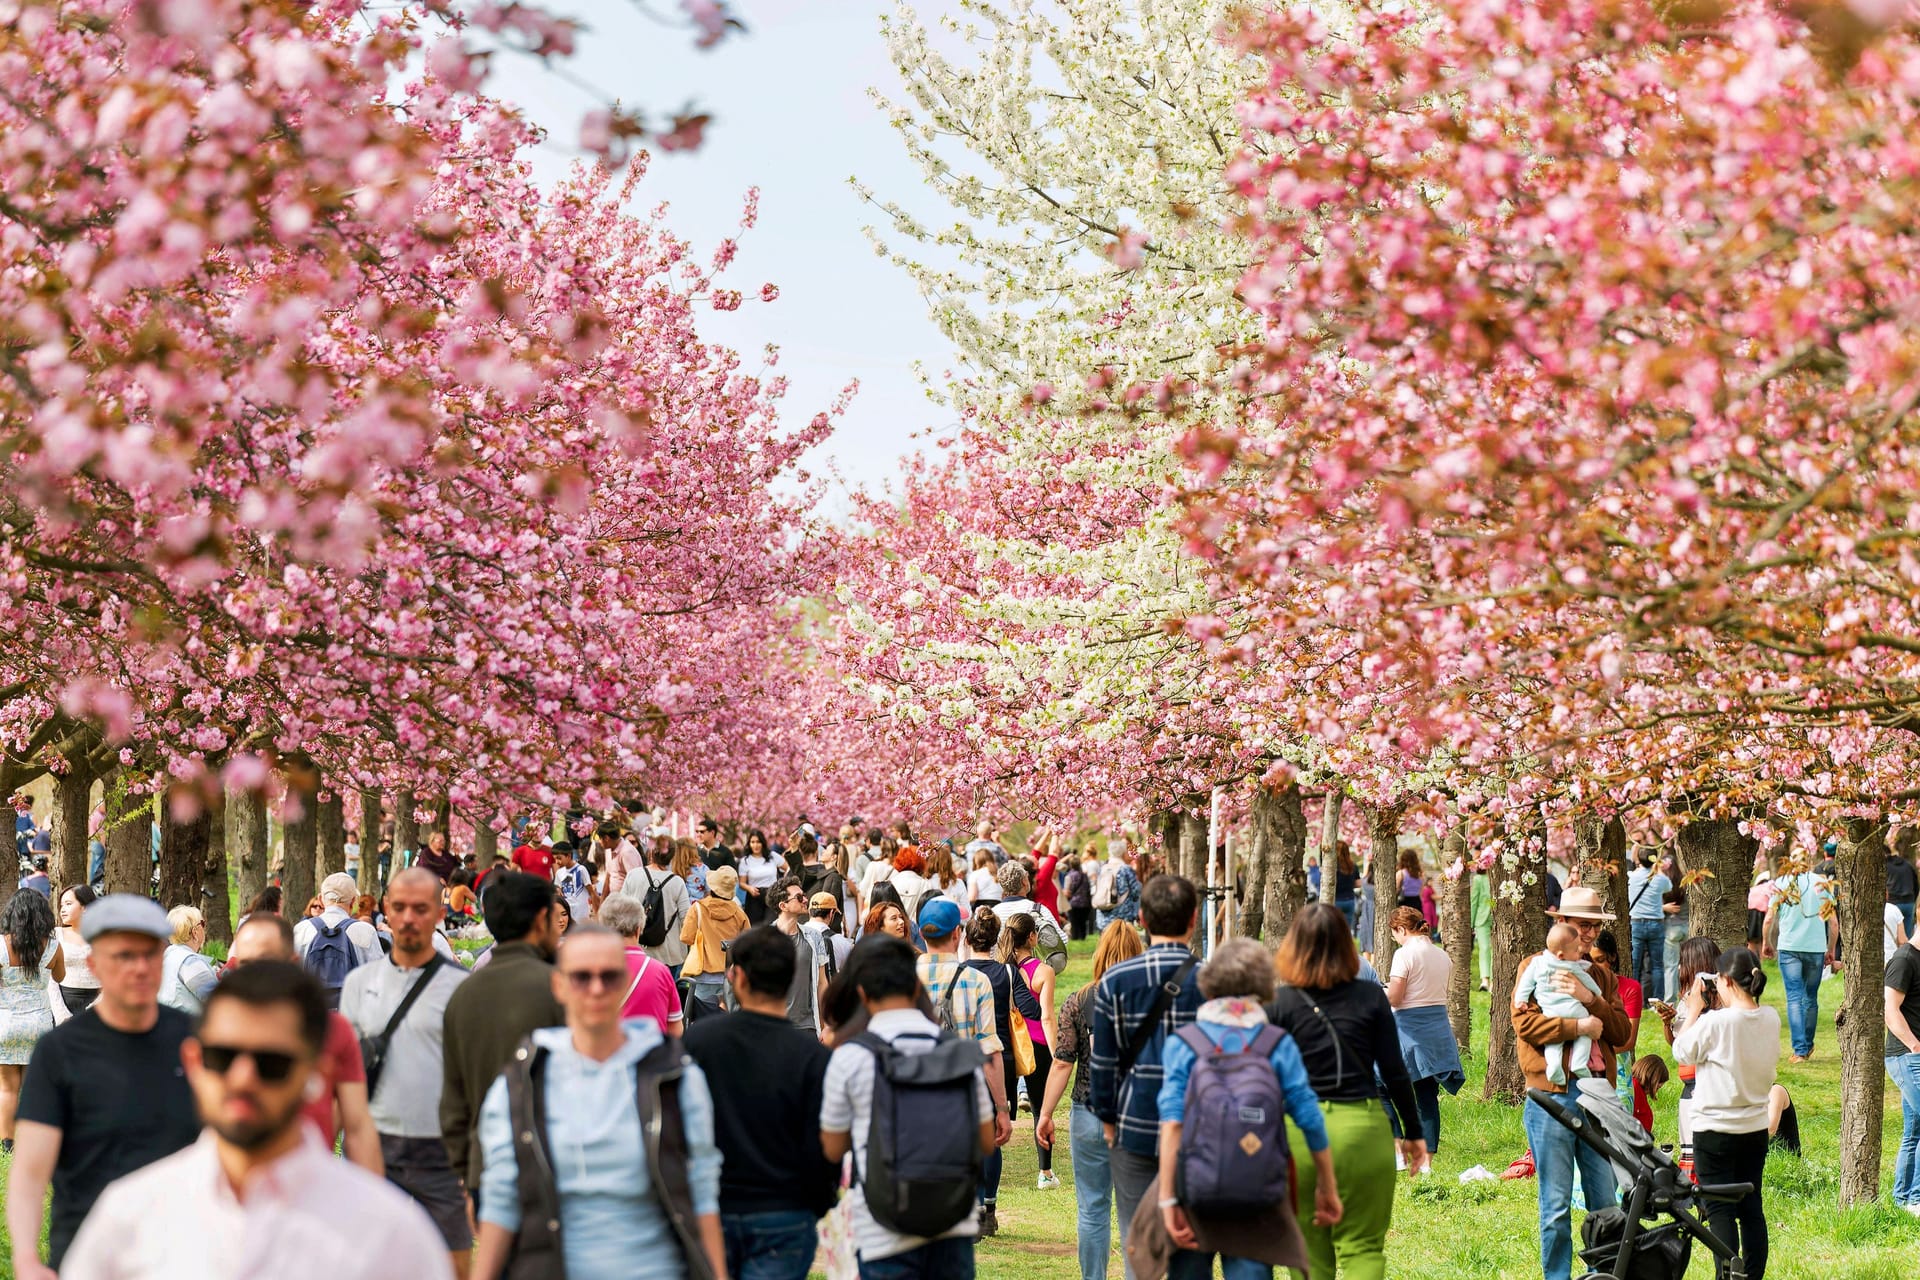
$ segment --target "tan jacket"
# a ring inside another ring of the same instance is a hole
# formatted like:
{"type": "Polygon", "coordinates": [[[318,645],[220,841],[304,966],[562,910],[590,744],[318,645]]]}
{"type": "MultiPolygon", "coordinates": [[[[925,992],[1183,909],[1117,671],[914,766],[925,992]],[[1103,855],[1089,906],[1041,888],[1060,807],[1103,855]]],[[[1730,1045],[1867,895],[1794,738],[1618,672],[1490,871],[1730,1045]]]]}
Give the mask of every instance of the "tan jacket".
{"type": "Polygon", "coordinates": [[[724,945],[750,926],[746,915],[736,901],[709,896],[691,903],[683,922],[679,939],[690,947],[681,972],[682,977],[723,974],[727,966],[724,945]]]}
{"type": "MultiPolygon", "coordinates": [[[[1535,1002],[1529,1001],[1527,1005],[1513,1009],[1511,1015],[1516,1038],[1517,1056],[1528,1088],[1563,1094],[1566,1086],[1556,1086],[1547,1079],[1545,1050],[1577,1038],[1577,1019],[1552,1017],[1543,1014],[1535,1002]]],[[[1607,1080],[1613,1081],[1616,1073],[1616,1049],[1627,1041],[1631,1033],[1631,1026],[1620,999],[1616,977],[1603,965],[1595,965],[1589,970],[1603,998],[1590,1011],[1602,1021],[1602,1033],[1598,1039],[1607,1080]]],[[[1523,973],[1527,962],[1523,960],[1521,967],[1523,973]]]]}

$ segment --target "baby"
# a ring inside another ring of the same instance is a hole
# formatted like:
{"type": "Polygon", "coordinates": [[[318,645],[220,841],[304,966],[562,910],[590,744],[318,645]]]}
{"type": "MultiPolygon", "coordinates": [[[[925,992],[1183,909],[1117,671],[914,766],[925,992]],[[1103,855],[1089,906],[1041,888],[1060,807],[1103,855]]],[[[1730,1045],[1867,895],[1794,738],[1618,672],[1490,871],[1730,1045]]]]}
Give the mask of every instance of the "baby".
{"type": "MultiPolygon", "coordinates": [[[[1598,997],[1600,989],[1588,972],[1589,964],[1584,956],[1578,931],[1563,922],[1552,927],[1546,937],[1546,953],[1531,962],[1513,996],[1515,1007],[1522,1007],[1530,1001],[1537,1003],[1542,1013],[1554,1017],[1584,1019],[1591,1016],[1588,1007],[1575,996],[1557,989],[1554,979],[1559,973],[1571,974],[1598,997]]],[[[1595,1044],[1590,1036],[1579,1036],[1565,1046],[1565,1053],[1546,1052],[1547,1077],[1555,1086],[1566,1087],[1569,1073],[1582,1077],[1591,1075],[1595,1044]]]]}

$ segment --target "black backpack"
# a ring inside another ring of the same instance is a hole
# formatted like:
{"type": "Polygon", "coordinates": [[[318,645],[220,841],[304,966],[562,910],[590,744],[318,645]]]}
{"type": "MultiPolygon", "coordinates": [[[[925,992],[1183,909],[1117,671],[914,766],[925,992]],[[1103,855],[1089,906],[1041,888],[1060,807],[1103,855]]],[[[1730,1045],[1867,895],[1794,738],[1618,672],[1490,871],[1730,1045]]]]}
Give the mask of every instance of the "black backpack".
{"type": "Polygon", "coordinates": [[[642,869],[648,884],[648,889],[642,900],[644,923],[637,939],[641,947],[658,947],[666,941],[669,922],[665,918],[663,887],[665,881],[654,880],[649,869],[642,869]]]}
{"type": "Polygon", "coordinates": [[[852,1041],[866,1047],[875,1059],[872,1105],[864,1162],[855,1162],[869,1210],[877,1224],[899,1234],[934,1239],[959,1224],[974,1211],[983,1154],[980,1146],[976,1075],[985,1064],[978,1042],[943,1034],[908,1033],[936,1043],[924,1053],[906,1054],[870,1031],[852,1041]]]}

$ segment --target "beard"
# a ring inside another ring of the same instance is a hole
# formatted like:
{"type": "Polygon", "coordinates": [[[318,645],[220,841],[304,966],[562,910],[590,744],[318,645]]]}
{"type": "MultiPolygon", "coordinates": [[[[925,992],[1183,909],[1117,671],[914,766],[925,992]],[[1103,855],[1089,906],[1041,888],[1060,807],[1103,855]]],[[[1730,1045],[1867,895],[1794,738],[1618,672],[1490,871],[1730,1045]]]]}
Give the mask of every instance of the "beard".
{"type": "Polygon", "coordinates": [[[244,1121],[219,1119],[210,1125],[222,1140],[243,1151],[256,1151],[279,1139],[292,1125],[299,1122],[301,1105],[297,1100],[276,1113],[272,1111],[257,1096],[253,1099],[261,1113],[258,1118],[244,1121]]]}

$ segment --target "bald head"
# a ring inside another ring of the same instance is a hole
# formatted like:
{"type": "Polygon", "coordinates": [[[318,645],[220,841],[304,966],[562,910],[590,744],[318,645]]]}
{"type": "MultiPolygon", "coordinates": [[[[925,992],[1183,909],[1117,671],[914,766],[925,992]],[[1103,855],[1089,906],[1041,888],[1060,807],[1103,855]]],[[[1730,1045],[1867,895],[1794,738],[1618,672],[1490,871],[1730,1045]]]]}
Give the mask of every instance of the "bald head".
{"type": "Polygon", "coordinates": [[[436,874],[429,870],[417,866],[404,869],[390,879],[387,889],[390,895],[397,890],[417,893],[423,891],[427,891],[437,895],[442,886],[442,882],[436,874]]]}
{"type": "Polygon", "coordinates": [[[386,916],[393,939],[392,955],[396,963],[404,967],[413,967],[430,957],[436,926],[444,918],[439,877],[421,868],[408,868],[396,875],[389,884],[386,897],[386,916]]]}
{"type": "Polygon", "coordinates": [[[262,913],[250,915],[236,932],[229,954],[229,964],[237,965],[266,960],[290,962],[295,958],[292,926],[283,916],[262,913]]]}

